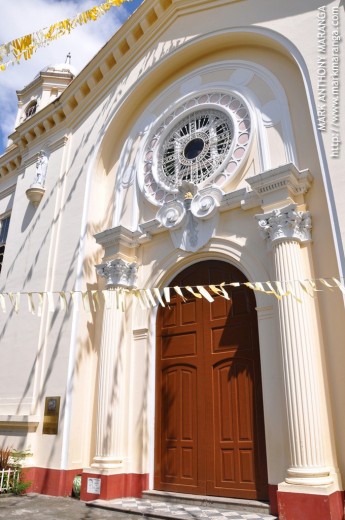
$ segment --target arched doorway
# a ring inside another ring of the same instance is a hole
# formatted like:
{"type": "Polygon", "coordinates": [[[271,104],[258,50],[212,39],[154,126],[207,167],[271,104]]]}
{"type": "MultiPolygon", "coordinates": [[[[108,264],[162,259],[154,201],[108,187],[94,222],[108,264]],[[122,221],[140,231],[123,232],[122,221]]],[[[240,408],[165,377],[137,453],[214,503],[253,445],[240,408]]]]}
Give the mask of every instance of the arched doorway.
{"type": "MultiPolygon", "coordinates": [[[[186,302],[174,295],[169,306],[159,309],[157,320],[155,459],[154,489],[173,492],[253,499],[267,499],[267,472],[262,397],[258,328],[254,293],[243,285],[228,291],[231,297],[230,301],[218,296],[213,303],[188,295],[186,302]]],[[[247,282],[243,274],[232,265],[219,261],[204,261],[189,267],[177,276],[170,285],[189,286],[215,284],[223,282],[247,282]]]]}

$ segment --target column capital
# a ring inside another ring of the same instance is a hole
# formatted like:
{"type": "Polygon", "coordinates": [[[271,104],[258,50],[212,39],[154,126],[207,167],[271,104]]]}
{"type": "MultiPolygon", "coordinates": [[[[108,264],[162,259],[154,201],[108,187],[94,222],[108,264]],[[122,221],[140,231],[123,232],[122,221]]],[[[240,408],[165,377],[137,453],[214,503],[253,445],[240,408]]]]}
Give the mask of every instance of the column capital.
{"type": "Polygon", "coordinates": [[[118,258],[106,262],[102,264],[96,266],[96,271],[98,275],[106,279],[106,283],[107,287],[112,286],[119,286],[131,288],[135,286],[138,268],[138,263],[131,263],[127,262],[120,258],[118,258]]]}
{"type": "Polygon", "coordinates": [[[297,211],[297,204],[292,204],[280,209],[276,209],[268,213],[256,215],[261,236],[272,244],[279,241],[290,240],[294,240],[300,242],[307,242],[311,240],[311,216],[309,211],[297,211]]]}

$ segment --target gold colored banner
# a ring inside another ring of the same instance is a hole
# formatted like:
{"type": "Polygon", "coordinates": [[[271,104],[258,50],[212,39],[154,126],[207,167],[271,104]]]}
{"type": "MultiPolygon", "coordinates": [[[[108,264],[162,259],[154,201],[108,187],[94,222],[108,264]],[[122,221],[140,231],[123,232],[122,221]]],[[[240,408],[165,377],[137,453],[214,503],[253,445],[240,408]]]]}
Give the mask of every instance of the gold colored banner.
{"type": "Polygon", "coordinates": [[[18,38],[0,46],[0,70],[3,71],[11,64],[18,63],[23,58],[26,60],[30,59],[35,51],[41,47],[46,46],[52,41],[57,39],[64,35],[68,34],[74,29],[79,26],[87,23],[91,21],[96,21],[112,7],[121,5],[125,2],[129,2],[133,0],[108,0],[99,6],[95,6],[77,15],[73,18],[63,20],[53,24],[49,27],[45,28],[33,33],[18,38]],[[9,58],[5,61],[3,60],[9,58]]]}

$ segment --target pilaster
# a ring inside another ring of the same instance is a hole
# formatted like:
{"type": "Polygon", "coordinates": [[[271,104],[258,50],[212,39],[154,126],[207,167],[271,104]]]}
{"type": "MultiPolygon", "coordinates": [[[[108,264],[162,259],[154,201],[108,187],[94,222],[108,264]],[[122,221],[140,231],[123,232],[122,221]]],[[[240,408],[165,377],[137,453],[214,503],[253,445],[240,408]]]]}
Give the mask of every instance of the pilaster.
{"type": "MultiPolygon", "coordinates": [[[[286,483],[298,485],[328,485],[333,482],[329,469],[325,465],[321,423],[320,397],[317,379],[318,338],[314,331],[312,316],[313,309],[309,299],[304,296],[301,304],[296,299],[284,297],[278,303],[281,341],[283,360],[290,446],[291,466],[287,471],[286,483]]],[[[309,212],[298,211],[296,204],[291,204],[281,209],[276,209],[268,213],[256,216],[261,234],[267,241],[273,253],[276,280],[285,281],[300,280],[304,278],[300,248],[300,244],[311,240],[311,217],[309,212]]]]}
{"type": "MultiPolygon", "coordinates": [[[[98,378],[98,402],[96,440],[96,453],[91,467],[101,470],[111,470],[115,471],[123,469],[123,438],[124,428],[123,424],[126,403],[125,398],[125,354],[124,350],[126,346],[126,313],[116,307],[116,291],[109,290],[105,305],[103,319],[98,378]]],[[[110,289],[118,287],[125,287],[132,288],[135,283],[137,271],[137,264],[127,262],[118,258],[106,262],[96,267],[98,275],[106,279],[106,288],[110,289]]]]}

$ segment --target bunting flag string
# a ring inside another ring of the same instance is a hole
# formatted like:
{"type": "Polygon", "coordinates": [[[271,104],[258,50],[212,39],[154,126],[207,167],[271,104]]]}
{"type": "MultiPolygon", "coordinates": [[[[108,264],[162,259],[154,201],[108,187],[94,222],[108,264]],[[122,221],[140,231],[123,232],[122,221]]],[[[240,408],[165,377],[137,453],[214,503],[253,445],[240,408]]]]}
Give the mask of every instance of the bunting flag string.
{"type": "Polygon", "coordinates": [[[75,17],[63,20],[52,25],[32,33],[15,39],[7,43],[0,45],[0,70],[3,71],[11,64],[18,63],[23,58],[26,60],[30,59],[34,53],[39,48],[46,46],[51,42],[69,33],[74,29],[91,21],[95,21],[115,6],[119,7],[125,2],[129,2],[133,0],[107,0],[100,5],[91,8],[76,15],[75,17]]]}
{"type": "Polygon", "coordinates": [[[72,307],[77,311],[83,310],[87,313],[94,313],[103,308],[107,310],[117,309],[122,311],[126,310],[126,299],[133,296],[143,310],[160,305],[164,307],[169,306],[174,292],[185,302],[192,296],[199,299],[203,298],[213,304],[215,295],[231,301],[231,290],[243,286],[251,290],[264,293],[275,297],[279,301],[286,297],[290,297],[303,304],[302,296],[306,295],[312,298],[319,292],[340,290],[345,296],[345,286],[343,282],[334,277],[331,278],[323,278],[286,281],[242,282],[236,282],[207,285],[188,286],[182,287],[178,286],[159,288],[143,288],[131,289],[120,287],[102,290],[76,291],[60,291],[0,292],[0,310],[3,314],[12,309],[18,315],[22,299],[26,297],[27,301],[27,308],[29,313],[38,317],[42,316],[45,308],[50,314],[59,310],[66,311],[72,307]]]}

